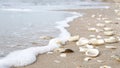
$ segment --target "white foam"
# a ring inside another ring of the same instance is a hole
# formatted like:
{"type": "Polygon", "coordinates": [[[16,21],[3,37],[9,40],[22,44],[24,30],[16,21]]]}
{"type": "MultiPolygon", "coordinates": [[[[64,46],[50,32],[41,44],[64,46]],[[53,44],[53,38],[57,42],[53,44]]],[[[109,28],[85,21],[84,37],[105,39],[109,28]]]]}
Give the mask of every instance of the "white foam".
{"type": "Polygon", "coordinates": [[[61,32],[61,34],[57,37],[49,41],[49,44],[46,46],[37,47],[33,47],[22,50],[15,51],[9,54],[5,57],[0,60],[0,68],[9,68],[13,66],[15,67],[24,66],[31,64],[36,61],[36,57],[37,55],[45,53],[50,51],[61,46],[58,42],[58,41],[62,41],[60,42],[65,43],[70,36],[70,33],[64,28],[70,26],[68,24],[69,22],[74,20],[76,18],[82,15],[78,14],[79,13],[71,13],[75,15],[74,16],[66,18],[64,21],[57,22],[58,26],[57,27],[61,32]]]}

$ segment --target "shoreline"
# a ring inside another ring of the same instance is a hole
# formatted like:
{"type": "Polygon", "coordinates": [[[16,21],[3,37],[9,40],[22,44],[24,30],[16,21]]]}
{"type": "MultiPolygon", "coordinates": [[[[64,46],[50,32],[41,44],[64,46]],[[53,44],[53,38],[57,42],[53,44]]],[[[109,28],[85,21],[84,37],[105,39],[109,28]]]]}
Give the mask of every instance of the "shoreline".
{"type": "MultiPolygon", "coordinates": [[[[84,53],[79,52],[79,46],[76,46],[75,42],[67,42],[65,46],[62,47],[64,48],[68,48],[73,50],[75,52],[73,53],[67,54],[67,56],[65,57],[60,57],[60,54],[62,54],[58,52],[54,52],[51,54],[45,54],[41,55],[38,57],[36,58],[38,59],[35,63],[28,66],[22,67],[17,67],[20,68],[100,68],[98,67],[106,65],[111,67],[112,68],[116,68],[120,67],[119,62],[112,58],[110,57],[115,54],[119,55],[120,52],[119,51],[120,48],[119,43],[108,44],[97,46],[94,47],[98,49],[99,49],[100,53],[101,54],[97,57],[93,58],[89,61],[84,61],[84,58],[87,57],[84,53]],[[111,46],[109,45],[113,46],[114,45],[118,48],[114,49],[108,49],[104,47],[107,46],[111,46]],[[104,62],[98,62],[98,60],[102,61],[104,62]]],[[[100,32],[96,33],[94,32],[90,32],[89,33],[88,28],[93,27],[101,29],[100,27],[96,27],[96,23],[104,23],[105,20],[101,19],[102,18],[109,18],[106,20],[109,20],[113,22],[112,24],[105,24],[109,27],[112,27],[116,32],[116,34],[120,35],[119,28],[120,24],[119,21],[119,17],[118,13],[115,13],[114,10],[118,8],[115,8],[117,7],[111,6],[111,8],[107,9],[82,9],[74,10],[70,10],[68,11],[73,11],[86,13],[85,15],[76,19],[72,22],[70,22],[70,27],[66,29],[71,33],[72,36],[76,35],[80,35],[80,37],[84,37],[89,38],[89,35],[97,35],[95,36],[99,35],[103,37],[107,37],[103,35],[104,34],[100,32]],[[95,15],[95,17],[90,17],[93,15],[95,15]],[[117,25],[116,23],[117,21],[117,25]]]]}

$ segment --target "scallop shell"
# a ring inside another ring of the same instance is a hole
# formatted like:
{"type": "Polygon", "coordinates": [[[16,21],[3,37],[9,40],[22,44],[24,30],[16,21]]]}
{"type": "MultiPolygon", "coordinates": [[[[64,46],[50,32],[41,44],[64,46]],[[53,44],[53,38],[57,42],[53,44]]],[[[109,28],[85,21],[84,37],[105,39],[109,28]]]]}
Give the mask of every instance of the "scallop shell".
{"type": "Polygon", "coordinates": [[[93,38],[88,41],[90,41],[89,44],[96,45],[104,45],[105,43],[106,42],[102,39],[99,39],[93,38]]]}
{"type": "Polygon", "coordinates": [[[97,24],[96,25],[96,26],[101,27],[105,27],[105,24],[99,23],[97,24]]]}
{"type": "Polygon", "coordinates": [[[104,30],[107,31],[112,31],[113,29],[109,27],[105,27],[104,30]]]}
{"type": "Polygon", "coordinates": [[[85,54],[88,56],[93,57],[97,57],[99,54],[99,50],[97,49],[88,49],[85,54]]]}
{"type": "Polygon", "coordinates": [[[79,39],[80,40],[76,42],[76,45],[87,45],[89,42],[90,41],[86,38],[83,37],[79,39]]]}
{"type": "Polygon", "coordinates": [[[103,65],[105,66],[100,66],[100,68],[113,68],[111,66],[103,65]]]}
{"type": "Polygon", "coordinates": [[[78,41],[80,36],[78,35],[74,36],[73,36],[68,39],[68,41],[75,42],[73,41],[78,41]]]}
{"type": "Polygon", "coordinates": [[[106,43],[117,43],[119,40],[117,38],[113,37],[109,37],[109,38],[104,39],[106,43]]]}
{"type": "Polygon", "coordinates": [[[115,34],[114,31],[104,31],[104,35],[109,36],[113,36],[115,34]]]}
{"type": "Polygon", "coordinates": [[[109,20],[107,20],[106,19],[105,23],[109,24],[113,22],[109,20]]]}

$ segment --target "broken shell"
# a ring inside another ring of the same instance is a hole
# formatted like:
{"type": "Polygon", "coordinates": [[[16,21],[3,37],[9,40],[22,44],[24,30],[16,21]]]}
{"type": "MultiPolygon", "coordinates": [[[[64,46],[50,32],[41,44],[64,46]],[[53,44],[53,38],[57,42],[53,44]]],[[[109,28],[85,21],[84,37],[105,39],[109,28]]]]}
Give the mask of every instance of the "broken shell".
{"type": "Polygon", "coordinates": [[[103,65],[105,66],[100,66],[100,68],[111,68],[111,66],[103,65]]]}
{"type": "Polygon", "coordinates": [[[104,45],[105,43],[106,42],[102,39],[99,39],[94,38],[90,39],[90,40],[89,44],[96,45],[104,45]]]}
{"type": "Polygon", "coordinates": [[[105,30],[104,35],[109,36],[111,36],[115,34],[114,31],[106,31],[105,30]]]}
{"type": "Polygon", "coordinates": [[[120,62],[120,56],[118,55],[115,55],[111,56],[111,57],[120,62]]]}
{"type": "Polygon", "coordinates": [[[112,21],[107,20],[104,22],[108,24],[112,23],[112,21]]]}
{"type": "Polygon", "coordinates": [[[93,35],[89,35],[90,38],[95,38],[97,36],[93,35]]]}
{"type": "Polygon", "coordinates": [[[101,63],[105,62],[102,60],[97,60],[97,62],[101,63]]]}
{"type": "Polygon", "coordinates": [[[73,53],[74,51],[70,49],[64,49],[66,50],[60,53],[73,53]]]}
{"type": "Polygon", "coordinates": [[[97,49],[88,49],[85,54],[88,56],[93,57],[97,57],[99,54],[99,50],[97,49]]]}
{"type": "Polygon", "coordinates": [[[104,30],[107,31],[112,31],[113,29],[109,27],[105,27],[104,30]]]}
{"type": "Polygon", "coordinates": [[[106,43],[117,43],[119,40],[117,38],[113,37],[109,37],[109,38],[104,39],[106,43]]]}
{"type": "Polygon", "coordinates": [[[64,53],[60,54],[61,57],[65,57],[68,56],[64,53]]]}
{"type": "Polygon", "coordinates": [[[79,39],[79,35],[75,35],[77,36],[73,36],[68,39],[68,41],[75,42],[73,41],[78,41],[79,39]]]}
{"type": "Polygon", "coordinates": [[[64,52],[65,50],[65,48],[58,48],[54,49],[54,52],[64,52]]]}
{"type": "Polygon", "coordinates": [[[96,26],[101,27],[105,27],[105,24],[99,23],[97,24],[96,25],[96,26]]]}
{"type": "Polygon", "coordinates": [[[98,31],[98,29],[94,28],[88,28],[89,31],[94,32],[98,31]]]}
{"type": "Polygon", "coordinates": [[[88,61],[92,59],[91,57],[88,57],[84,58],[84,61],[88,61]]]}
{"type": "Polygon", "coordinates": [[[91,15],[92,19],[93,18],[97,15],[91,15]]]}
{"type": "Polygon", "coordinates": [[[118,47],[112,46],[105,46],[105,48],[112,49],[116,49],[118,47]]]}
{"type": "Polygon", "coordinates": [[[85,52],[89,49],[86,47],[79,47],[79,51],[81,52],[85,52]]]}
{"type": "Polygon", "coordinates": [[[76,45],[85,45],[89,43],[89,40],[86,38],[83,37],[79,39],[76,43],[76,45]]]}

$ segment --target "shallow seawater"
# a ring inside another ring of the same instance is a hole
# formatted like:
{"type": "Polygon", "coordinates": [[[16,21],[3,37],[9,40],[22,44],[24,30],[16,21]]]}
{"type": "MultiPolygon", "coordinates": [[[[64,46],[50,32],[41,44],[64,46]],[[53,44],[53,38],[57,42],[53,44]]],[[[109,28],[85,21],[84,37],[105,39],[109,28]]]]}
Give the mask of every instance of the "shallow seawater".
{"type": "Polygon", "coordinates": [[[40,46],[44,46],[48,44],[49,40],[44,40],[39,38],[42,36],[46,36],[57,37],[60,33],[60,31],[54,26],[56,26],[56,22],[63,20],[68,17],[72,16],[72,14],[66,12],[60,11],[49,11],[51,10],[68,9],[72,9],[72,8],[76,9],[81,8],[79,9],[96,8],[106,8],[106,6],[102,6],[97,3],[93,4],[87,3],[86,4],[82,3],[84,4],[79,4],[75,6],[76,5],[60,5],[62,6],[55,5],[49,6],[51,5],[43,6],[38,5],[36,6],[9,6],[4,6],[0,7],[0,57],[6,56],[9,53],[16,50],[23,49],[31,47],[40,46]]]}
{"type": "Polygon", "coordinates": [[[33,11],[28,12],[12,11],[0,11],[0,52],[1,56],[9,53],[10,52],[15,50],[27,48],[33,46],[42,46],[47,45],[48,41],[49,40],[44,40],[39,38],[42,36],[48,36],[55,37],[60,33],[58,29],[55,28],[56,24],[55,22],[63,20],[67,17],[71,16],[72,15],[64,12],[48,11],[41,11],[37,12],[33,11]]]}

